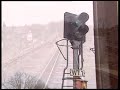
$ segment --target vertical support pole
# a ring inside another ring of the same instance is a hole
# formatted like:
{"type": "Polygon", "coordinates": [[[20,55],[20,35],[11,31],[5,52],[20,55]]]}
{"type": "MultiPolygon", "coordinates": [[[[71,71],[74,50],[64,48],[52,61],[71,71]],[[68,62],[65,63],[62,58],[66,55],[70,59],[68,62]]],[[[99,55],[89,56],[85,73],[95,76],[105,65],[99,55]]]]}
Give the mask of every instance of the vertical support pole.
{"type": "Polygon", "coordinates": [[[79,70],[77,69],[79,69],[78,65],[79,67],[78,62],[78,57],[79,59],[78,54],[78,49],[75,49],[74,47],[73,52],[73,69],[79,70]]]}
{"type": "MultiPolygon", "coordinates": [[[[81,71],[83,67],[83,46],[81,45],[83,45],[82,41],[74,41],[72,42],[73,56],[73,69],[75,70],[79,70],[79,63],[81,64],[81,69],[80,67],[81,71]],[[80,54],[81,56],[81,62],[79,62],[79,57],[80,54]]],[[[87,87],[87,81],[80,79],[73,79],[73,89],[86,89],[87,87]]],[[[73,78],[80,78],[80,76],[73,76],[73,78]]]]}
{"type": "Polygon", "coordinates": [[[82,40],[80,44],[80,48],[81,60],[81,68],[80,68],[82,71],[83,67],[83,60],[84,62],[83,57],[83,45],[82,40]]]}
{"type": "MultiPolygon", "coordinates": [[[[78,60],[78,49],[77,48],[73,48],[73,68],[74,70],[78,70],[79,69],[78,60]]],[[[77,89],[76,86],[76,79],[73,79],[73,89],[77,89]]],[[[76,78],[76,76],[73,76],[73,78],[76,78]]]]}
{"type": "MultiPolygon", "coordinates": [[[[78,41],[74,41],[76,40],[72,41],[72,45],[73,53],[73,69],[75,70],[79,70],[79,54],[80,54],[79,50],[79,46],[80,42],[78,41]],[[79,53],[78,54],[78,52],[79,52],[79,53]]],[[[78,80],[74,79],[73,80],[73,89],[78,89],[77,86],[77,84],[78,80]]],[[[73,76],[73,78],[80,78],[77,76],[73,76]]]]}
{"type": "MultiPolygon", "coordinates": [[[[78,65],[79,67],[78,62],[78,49],[77,48],[73,48],[73,68],[74,70],[78,70],[79,69],[78,65]]],[[[73,89],[76,89],[76,79],[73,79],[73,89]]],[[[76,76],[73,76],[73,78],[76,78],[76,76]]]]}
{"type": "Polygon", "coordinates": [[[68,39],[67,41],[67,68],[68,66],[68,39]]]}

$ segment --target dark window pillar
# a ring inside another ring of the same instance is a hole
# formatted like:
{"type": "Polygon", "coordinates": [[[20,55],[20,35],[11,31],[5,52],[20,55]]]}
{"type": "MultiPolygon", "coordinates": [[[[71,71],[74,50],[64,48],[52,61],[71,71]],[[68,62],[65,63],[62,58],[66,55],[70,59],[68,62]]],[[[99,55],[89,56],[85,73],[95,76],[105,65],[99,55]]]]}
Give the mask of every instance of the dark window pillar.
{"type": "Polygon", "coordinates": [[[96,72],[97,88],[107,89],[108,88],[118,88],[118,20],[118,15],[117,7],[118,9],[117,3],[119,2],[115,1],[93,1],[93,5],[94,21],[94,32],[95,38],[94,36],[95,42],[95,47],[96,53],[95,51],[96,67],[96,72]]]}

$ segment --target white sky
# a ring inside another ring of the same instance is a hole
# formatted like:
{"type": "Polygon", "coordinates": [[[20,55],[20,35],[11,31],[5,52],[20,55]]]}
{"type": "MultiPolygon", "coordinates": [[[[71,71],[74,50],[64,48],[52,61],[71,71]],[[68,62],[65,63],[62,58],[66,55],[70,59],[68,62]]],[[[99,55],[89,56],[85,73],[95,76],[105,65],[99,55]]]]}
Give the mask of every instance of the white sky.
{"type": "Polygon", "coordinates": [[[93,2],[91,1],[2,1],[2,24],[4,21],[7,26],[13,26],[11,25],[18,26],[19,26],[27,24],[27,25],[34,24],[46,24],[50,22],[63,20],[64,18],[64,12],[69,12],[77,14],[81,14],[79,13],[84,12],[88,13],[90,18],[89,19],[86,23],[92,25],[93,23],[93,2]]]}

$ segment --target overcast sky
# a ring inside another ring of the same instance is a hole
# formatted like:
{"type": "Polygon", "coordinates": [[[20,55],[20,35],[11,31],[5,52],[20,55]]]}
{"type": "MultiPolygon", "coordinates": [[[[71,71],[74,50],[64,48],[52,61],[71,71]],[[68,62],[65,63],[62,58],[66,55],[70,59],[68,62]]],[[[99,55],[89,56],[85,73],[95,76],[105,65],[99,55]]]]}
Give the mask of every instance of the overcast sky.
{"type": "Polygon", "coordinates": [[[85,12],[89,14],[90,17],[88,21],[87,20],[87,24],[88,24],[92,25],[93,23],[93,2],[91,1],[2,1],[2,24],[4,21],[6,25],[9,26],[21,26],[27,24],[25,25],[36,24],[46,24],[50,22],[56,21],[60,21],[64,19],[64,12],[69,12],[77,14],[80,14],[81,12],[85,12]]]}

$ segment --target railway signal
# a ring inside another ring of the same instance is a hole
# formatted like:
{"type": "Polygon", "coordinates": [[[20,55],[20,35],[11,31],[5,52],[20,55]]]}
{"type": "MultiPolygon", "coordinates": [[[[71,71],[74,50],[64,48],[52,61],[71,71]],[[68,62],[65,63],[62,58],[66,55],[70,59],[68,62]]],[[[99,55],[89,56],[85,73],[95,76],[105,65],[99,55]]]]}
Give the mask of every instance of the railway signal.
{"type": "MultiPolygon", "coordinates": [[[[88,14],[84,12],[79,15],[74,14],[67,12],[65,12],[64,15],[64,38],[68,39],[68,41],[69,39],[72,46],[73,52],[73,70],[77,71],[82,70],[83,70],[83,60],[84,62],[83,57],[83,44],[85,41],[85,36],[89,29],[87,25],[86,26],[86,22],[89,18],[89,15],[88,14]],[[80,60],[79,56],[81,56],[81,62],[79,62],[79,58],[80,60]],[[80,66],[81,63],[81,68],[80,66]]],[[[74,76],[73,74],[73,89],[80,89],[87,88],[86,85],[87,87],[87,82],[86,80],[82,80],[81,76],[76,76],[76,75],[74,76]],[[79,79],[74,79],[77,78],[79,79]]]]}
{"type": "Polygon", "coordinates": [[[87,25],[85,24],[88,19],[89,19],[89,15],[88,14],[84,12],[79,15],[74,14],[67,12],[65,12],[64,15],[64,38],[67,38],[69,40],[75,40],[79,41],[84,40],[85,42],[85,35],[88,31],[89,29],[87,25]]]}
{"type": "Polygon", "coordinates": [[[82,78],[83,77],[85,77],[85,73],[83,69],[83,44],[85,41],[86,34],[89,30],[88,25],[87,27],[86,23],[89,18],[89,15],[88,14],[84,12],[79,15],[73,14],[74,13],[65,12],[64,15],[64,39],[60,40],[56,42],[57,46],[66,46],[67,50],[67,58],[65,58],[61,51],[59,47],[58,48],[60,51],[65,60],[67,61],[66,66],[63,71],[62,86],[62,90],[64,86],[65,87],[73,87],[73,89],[86,89],[87,87],[87,81],[82,78]],[[68,45],[68,41],[70,41],[72,47],[71,47],[73,50],[73,69],[70,70],[70,73],[66,73],[66,71],[68,67],[68,47],[71,45],[68,45]],[[64,80],[68,80],[66,79],[71,79],[73,80],[73,84],[72,86],[68,86],[64,85],[64,80]],[[67,40],[66,45],[59,45],[58,42],[63,41],[63,40],[67,40]],[[73,77],[66,77],[65,74],[69,74],[73,77]],[[81,71],[81,73],[78,72],[81,71]]]}

